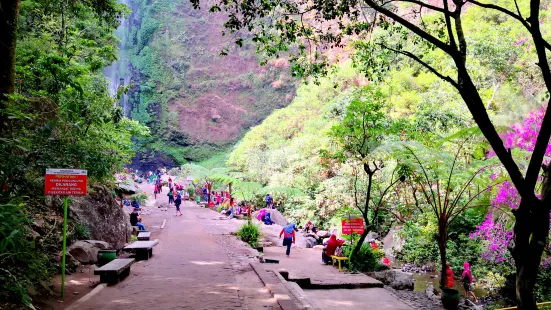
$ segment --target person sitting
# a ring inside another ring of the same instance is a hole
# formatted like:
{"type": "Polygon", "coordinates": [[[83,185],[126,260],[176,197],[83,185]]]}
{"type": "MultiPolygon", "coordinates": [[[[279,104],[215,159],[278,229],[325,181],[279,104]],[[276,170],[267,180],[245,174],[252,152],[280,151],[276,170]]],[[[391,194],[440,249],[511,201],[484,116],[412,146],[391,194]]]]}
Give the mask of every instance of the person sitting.
{"type": "Polygon", "coordinates": [[[305,233],[309,233],[309,232],[313,227],[313,223],[309,220],[306,224],[304,230],[307,232],[305,233]]]}
{"type": "Polygon", "coordinates": [[[257,220],[258,220],[263,222],[265,218],[266,213],[266,209],[261,209],[258,214],[257,216],[257,220]]]}
{"type": "Polygon", "coordinates": [[[140,209],[140,205],[138,201],[137,203],[137,200],[133,200],[131,204],[134,209],[140,209]]]}
{"type": "Polygon", "coordinates": [[[329,264],[333,262],[331,256],[335,255],[335,252],[337,248],[343,245],[345,241],[343,240],[339,240],[337,239],[335,234],[332,234],[325,248],[322,252],[322,260],[325,264],[329,264]]]}
{"type": "Polygon", "coordinates": [[[135,208],[132,213],[130,215],[130,222],[132,226],[138,226],[139,228],[139,230],[145,230],[145,226],[141,223],[142,219],[139,217],[137,216],[139,215],[137,210],[135,208]]]}
{"type": "Polygon", "coordinates": [[[271,225],[275,223],[271,220],[271,216],[270,213],[266,213],[265,217],[264,218],[264,224],[267,225],[271,225]]]}

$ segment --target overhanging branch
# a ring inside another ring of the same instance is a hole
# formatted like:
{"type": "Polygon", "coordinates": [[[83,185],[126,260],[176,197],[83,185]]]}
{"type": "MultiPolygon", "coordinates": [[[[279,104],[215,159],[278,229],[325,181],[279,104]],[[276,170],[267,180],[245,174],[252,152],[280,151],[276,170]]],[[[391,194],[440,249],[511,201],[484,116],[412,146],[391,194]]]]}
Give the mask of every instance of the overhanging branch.
{"type": "Polygon", "coordinates": [[[418,56],[412,53],[407,51],[399,50],[389,47],[383,44],[379,44],[380,46],[384,48],[403,55],[408,57],[414,60],[422,65],[435,75],[451,84],[455,87],[457,88],[458,86],[457,82],[452,79],[451,77],[447,76],[444,75],[439,72],[433,67],[419,58],[418,56]]]}

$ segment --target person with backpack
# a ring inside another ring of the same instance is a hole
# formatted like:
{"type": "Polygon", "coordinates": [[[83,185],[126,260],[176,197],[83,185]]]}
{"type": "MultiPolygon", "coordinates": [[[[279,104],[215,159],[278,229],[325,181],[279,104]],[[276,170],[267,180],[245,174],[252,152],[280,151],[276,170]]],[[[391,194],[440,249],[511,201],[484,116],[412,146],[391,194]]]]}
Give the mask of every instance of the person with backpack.
{"type": "Polygon", "coordinates": [[[462,284],[465,291],[465,298],[468,298],[470,294],[474,299],[476,304],[477,302],[478,304],[478,300],[476,296],[472,290],[472,285],[473,279],[472,274],[470,269],[470,265],[468,262],[464,262],[464,269],[462,275],[462,284]]]}
{"type": "Polygon", "coordinates": [[[172,189],[173,188],[170,188],[168,193],[167,195],[169,199],[168,204],[171,205],[174,203],[174,193],[172,189]]]}
{"type": "Polygon", "coordinates": [[[289,257],[290,253],[291,246],[296,242],[295,231],[297,231],[298,230],[295,225],[294,223],[290,223],[290,224],[284,227],[281,231],[279,237],[281,238],[282,234],[284,238],[283,241],[283,246],[286,246],[286,256],[289,257]]]}
{"type": "Polygon", "coordinates": [[[176,193],[176,197],[174,201],[174,203],[176,207],[176,216],[180,215],[181,216],[183,215],[180,209],[180,206],[182,202],[181,194],[180,193],[176,193]]]}

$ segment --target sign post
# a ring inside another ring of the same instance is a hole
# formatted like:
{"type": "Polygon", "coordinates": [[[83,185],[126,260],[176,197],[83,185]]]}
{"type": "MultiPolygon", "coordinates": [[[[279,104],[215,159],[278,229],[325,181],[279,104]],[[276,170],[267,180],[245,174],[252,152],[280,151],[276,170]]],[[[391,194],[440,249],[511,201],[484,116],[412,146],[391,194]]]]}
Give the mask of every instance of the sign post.
{"type": "Polygon", "coordinates": [[[67,227],[68,207],[68,196],[85,196],[87,192],[87,170],[71,169],[46,169],[45,180],[45,195],[52,196],[64,196],[64,207],[63,214],[64,212],[63,232],[62,255],[62,273],[61,296],[64,296],[65,280],[66,252],[67,227]]]}

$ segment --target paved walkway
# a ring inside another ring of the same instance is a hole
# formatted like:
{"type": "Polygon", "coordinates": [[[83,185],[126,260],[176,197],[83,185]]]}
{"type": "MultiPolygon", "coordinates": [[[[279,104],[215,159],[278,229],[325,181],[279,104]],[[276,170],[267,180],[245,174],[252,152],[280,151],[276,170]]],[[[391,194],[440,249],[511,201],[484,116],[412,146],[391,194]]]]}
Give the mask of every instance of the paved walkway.
{"type": "MultiPolygon", "coordinates": [[[[262,307],[277,308],[267,291],[262,291],[263,286],[259,280],[251,287],[251,282],[243,272],[236,273],[225,250],[206,229],[205,222],[212,221],[213,212],[196,206],[186,201],[183,206],[183,216],[174,217],[172,210],[164,212],[167,222],[163,231],[158,236],[153,234],[153,238],[160,238],[160,244],[152,250],[154,255],[150,260],[134,263],[130,276],[119,284],[106,288],[78,308],[80,309],[130,309],[134,310],[149,309],[238,309],[262,307]],[[253,290],[257,300],[252,303],[247,295],[253,290]]],[[[149,220],[153,220],[153,215],[149,220]]]]}

